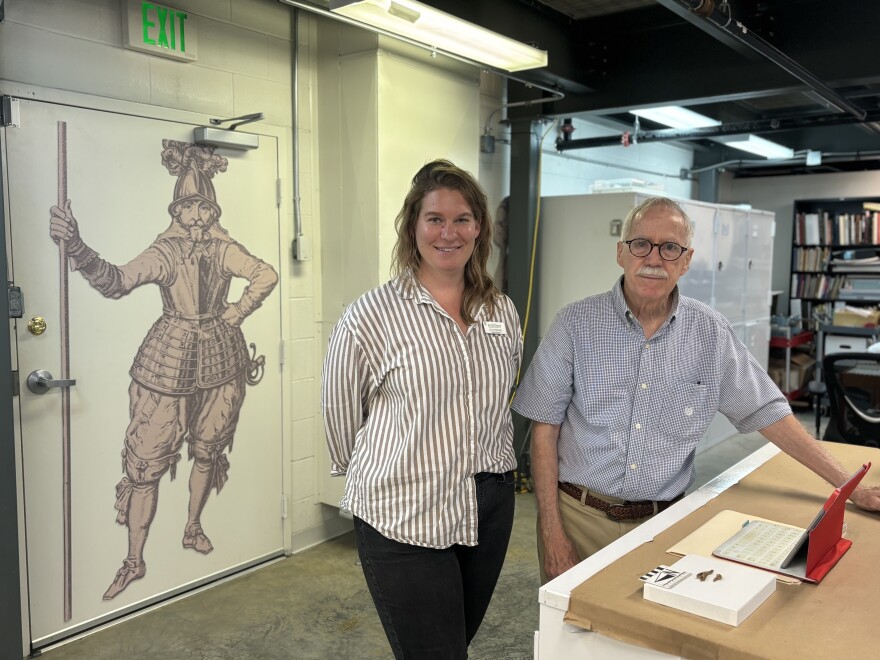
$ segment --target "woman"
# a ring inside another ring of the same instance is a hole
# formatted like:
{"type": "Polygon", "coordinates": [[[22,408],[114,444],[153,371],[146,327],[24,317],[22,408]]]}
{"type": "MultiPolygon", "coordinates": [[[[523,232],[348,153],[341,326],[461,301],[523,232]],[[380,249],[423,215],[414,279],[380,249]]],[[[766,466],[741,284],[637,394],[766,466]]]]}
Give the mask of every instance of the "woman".
{"type": "Polygon", "coordinates": [[[357,545],[366,581],[396,658],[463,658],[484,616],[502,566],[512,526],[514,506],[513,468],[516,464],[508,399],[521,358],[521,331],[513,302],[498,292],[485,268],[491,248],[491,223],[485,195],[473,176],[443,159],[424,165],[414,178],[396,222],[398,236],[392,264],[393,279],[361,297],[349,307],[331,334],[324,370],[322,402],[333,475],[348,475],[341,506],[353,514],[357,545]]]}

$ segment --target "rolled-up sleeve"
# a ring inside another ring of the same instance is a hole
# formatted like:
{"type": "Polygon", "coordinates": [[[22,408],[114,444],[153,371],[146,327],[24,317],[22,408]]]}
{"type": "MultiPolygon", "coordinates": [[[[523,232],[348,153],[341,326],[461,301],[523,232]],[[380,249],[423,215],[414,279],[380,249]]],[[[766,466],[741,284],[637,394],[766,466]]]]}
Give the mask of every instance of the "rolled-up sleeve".
{"type": "Polygon", "coordinates": [[[323,369],[322,392],[322,407],[326,438],[331,459],[331,476],[341,476],[346,474],[354,450],[356,437],[368,415],[368,403],[372,382],[368,362],[351,331],[347,328],[343,319],[335,327],[331,334],[323,369]]]}

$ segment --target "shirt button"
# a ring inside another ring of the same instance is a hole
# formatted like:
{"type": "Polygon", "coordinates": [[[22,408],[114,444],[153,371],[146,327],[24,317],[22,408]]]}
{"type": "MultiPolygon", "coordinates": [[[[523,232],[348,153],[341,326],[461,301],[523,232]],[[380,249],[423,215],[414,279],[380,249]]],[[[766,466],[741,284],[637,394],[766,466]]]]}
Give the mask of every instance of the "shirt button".
{"type": "Polygon", "coordinates": [[[645,391],[648,387],[647,383],[643,383],[642,382],[641,387],[645,391]]]}
{"type": "Polygon", "coordinates": [[[650,347],[650,343],[646,343],[645,345],[645,349],[649,349],[650,347]]]}
{"type": "Polygon", "coordinates": [[[641,429],[641,425],[640,423],[636,423],[635,426],[636,429],[641,429]]]}
{"type": "Polygon", "coordinates": [[[637,465],[635,464],[631,464],[630,467],[632,470],[636,470],[637,469],[637,465]]]}

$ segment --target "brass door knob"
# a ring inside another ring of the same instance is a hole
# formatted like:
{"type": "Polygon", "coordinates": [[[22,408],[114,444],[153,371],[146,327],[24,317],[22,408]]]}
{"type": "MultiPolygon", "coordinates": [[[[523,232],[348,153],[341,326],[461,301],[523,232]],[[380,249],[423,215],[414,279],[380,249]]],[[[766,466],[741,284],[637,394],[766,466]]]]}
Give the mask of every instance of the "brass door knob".
{"type": "Polygon", "coordinates": [[[28,331],[33,335],[37,336],[43,334],[47,327],[46,320],[42,317],[36,316],[29,320],[27,327],[28,331]]]}

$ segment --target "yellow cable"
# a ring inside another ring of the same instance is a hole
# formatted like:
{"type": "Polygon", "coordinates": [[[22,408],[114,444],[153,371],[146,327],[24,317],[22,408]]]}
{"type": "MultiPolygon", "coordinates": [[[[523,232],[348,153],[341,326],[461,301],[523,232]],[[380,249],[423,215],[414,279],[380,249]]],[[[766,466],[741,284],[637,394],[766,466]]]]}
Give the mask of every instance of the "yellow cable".
{"type": "MultiPolygon", "coordinates": [[[[547,135],[558,124],[558,119],[555,119],[541,137],[538,147],[537,172],[537,179],[536,183],[537,193],[537,199],[530,264],[529,273],[529,280],[527,294],[527,302],[522,331],[523,345],[525,341],[529,322],[531,302],[533,290],[534,272],[540,218],[541,196],[541,171],[542,147],[547,135]]],[[[522,368],[522,360],[519,365],[514,388],[508,404],[512,403],[514,397],[520,381],[522,368]]]]}

